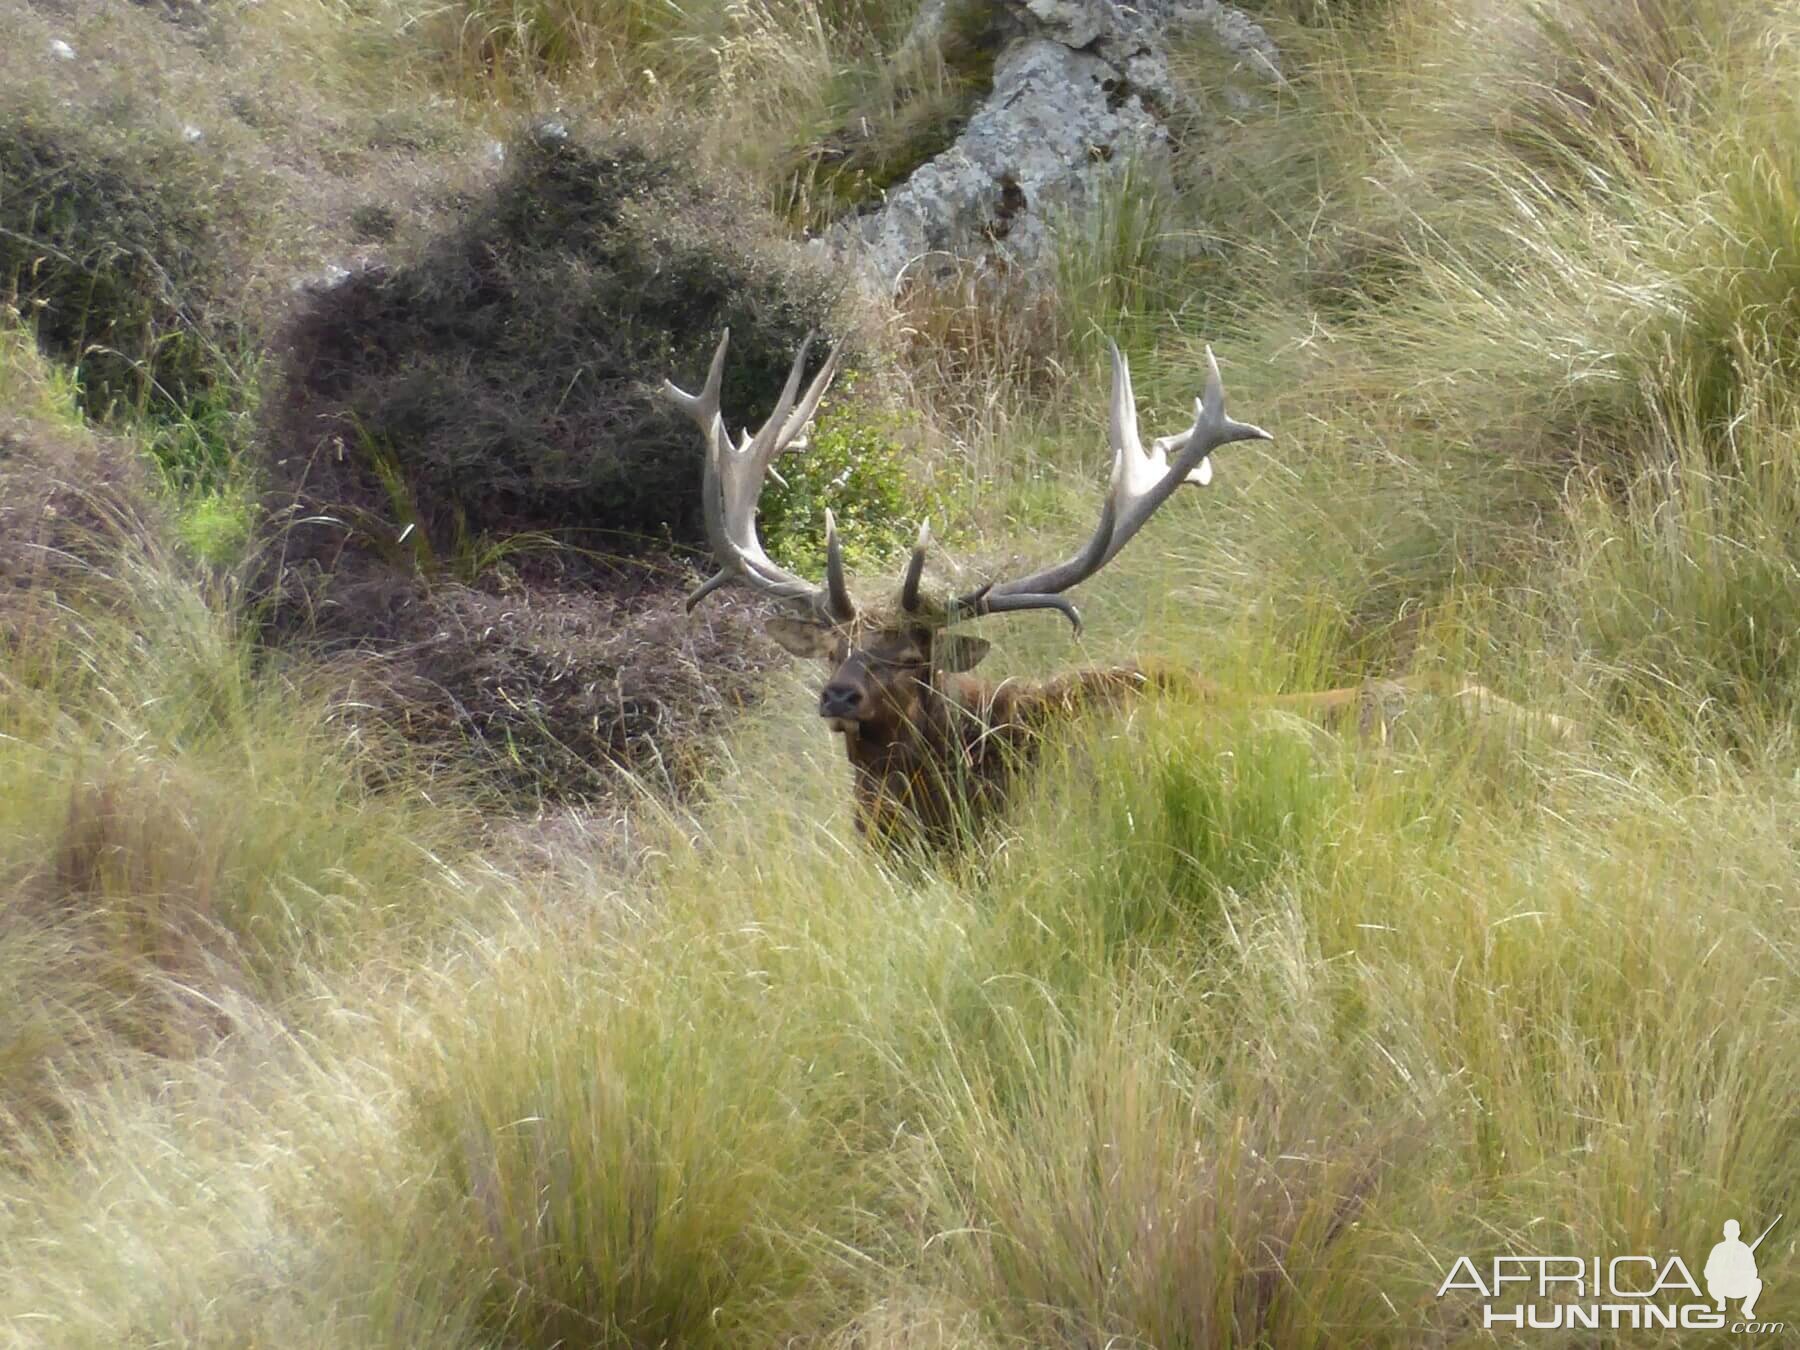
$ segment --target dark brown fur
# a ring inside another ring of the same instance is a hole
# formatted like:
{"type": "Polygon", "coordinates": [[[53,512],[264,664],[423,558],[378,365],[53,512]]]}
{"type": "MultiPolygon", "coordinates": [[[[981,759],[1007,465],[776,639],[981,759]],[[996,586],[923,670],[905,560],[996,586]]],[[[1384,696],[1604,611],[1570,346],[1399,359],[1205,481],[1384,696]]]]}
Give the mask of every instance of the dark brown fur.
{"type": "Polygon", "coordinates": [[[1045,729],[1089,709],[1116,706],[1156,681],[1133,666],[1082,670],[1049,681],[987,681],[966,673],[989,649],[983,640],[921,627],[902,626],[865,633],[788,620],[773,620],[767,630],[790,651],[824,660],[833,671],[820,695],[820,713],[842,737],[852,770],[857,824],[865,835],[882,845],[916,840],[941,849],[1004,805],[1015,773],[1034,759],[1037,744],[1045,729]]]}
{"type": "Polygon", "coordinates": [[[1133,666],[1083,670],[1042,682],[1012,680],[995,683],[964,673],[937,673],[926,686],[916,682],[905,713],[888,706],[880,717],[859,722],[842,733],[852,770],[858,827],[875,842],[903,841],[914,835],[936,849],[952,844],[960,832],[983,821],[1005,805],[1016,772],[1033,762],[1043,732],[1086,711],[1116,706],[1142,692],[1152,680],[1133,666]]]}
{"type": "MultiPolygon", "coordinates": [[[[822,659],[833,672],[820,694],[820,715],[842,736],[852,771],[858,829],[883,846],[916,841],[941,850],[1004,807],[1017,772],[1032,763],[1044,733],[1085,713],[1116,707],[1146,693],[1177,690],[1208,701],[1231,701],[1229,693],[1180,669],[1145,669],[1132,665],[1082,669],[1048,680],[988,681],[967,673],[989,650],[985,641],[925,627],[890,627],[864,632],[777,618],[766,625],[770,635],[793,653],[822,659]]],[[[1322,691],[1250,698],[1258,706],[1295,711],[1339,730],[1354,727],[1363,739],[1381,741],[1415,696],[1422,693],[1452,699],[1470,713],[1529,719],[1527,711],[1474,683],[1433,674],[1322,691]]],[[[1547,713],[1538,720],[1553,735],[1567,739],[1579,731],[1576,724],[1547,713]]]]}

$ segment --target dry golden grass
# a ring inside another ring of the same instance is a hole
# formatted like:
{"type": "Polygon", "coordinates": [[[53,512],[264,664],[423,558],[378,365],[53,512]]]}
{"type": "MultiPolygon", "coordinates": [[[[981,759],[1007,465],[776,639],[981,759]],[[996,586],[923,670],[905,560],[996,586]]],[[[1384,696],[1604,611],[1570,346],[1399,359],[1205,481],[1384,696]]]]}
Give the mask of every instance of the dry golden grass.
{"type": "MultiPolygon", "coordinates": [[[[247,660],[234,621],[160,556],[133,563],[134,630],[88,620],[44,660],[7,659],[0,706],[0,878],[61,876],[86,906],[0,943],[21,1058],[5,1060],[17,1142],[0,1185],[0,1334],[20,1344],[231,1344],[1432,1345],[1491,1339],[1472,1300],[1435,1294],[1458,1255],[1679,1252],[1696,1270],[1727,1216],[1757,1232],[1800,1193],[1795,856],[1800,855],[1800,470],[1791,286],[1792,17],[1720,6],[1600,32],[1579,0],[1553,5],[1551,29],[1424,2],[1370,8],[1376,29],[1313,29],[1284,100],[1233,132],[1246,173],[1157,226],[1238,242],[1157,286],[1206,285],[1169,326],[1103,255],[1142,256],[1122,218],[1088,236],[1086,304],[1130,323],[1147,422],[1177,418],[1197,381],[1201,337],[1217,340],[1234,409],[1280,437],[1227,458],[1091,588],[1081,648],[1047,624],[997,623],[1003,670],[1132,653],[1186,661],[1227,686],[1286,690],[1376,669],[1453,670],[1591,726],[1586,745],[1489,736],[1450,717],[1379,751],[1173,701],[1093,726],[1047,765],[1008,824],[956,865],[879,860],[853,835],[841,761],[796,678],[735,728],[704,799],[677,810],[646,795],[618,835],[515,823],[485,859],[466,792],[390,766],[377,790],[323,708],[247,660]],[[1679,97],[1648,97],[1642,56],[1679,51],[1679,97]]],[[[1039,557],[1086,526],[1104,459],[1095,366],[1067,309],[1053,339],[959,292],[910,309],[922,402],[971,429],[990,539],[1039,557]]],[[[1800,1268],[1788,1219],[1758,1254],[1773,1318],[1800,1268]]],[[[66,396],[13,361],[0,392],[66,419],[66,396]]]]}

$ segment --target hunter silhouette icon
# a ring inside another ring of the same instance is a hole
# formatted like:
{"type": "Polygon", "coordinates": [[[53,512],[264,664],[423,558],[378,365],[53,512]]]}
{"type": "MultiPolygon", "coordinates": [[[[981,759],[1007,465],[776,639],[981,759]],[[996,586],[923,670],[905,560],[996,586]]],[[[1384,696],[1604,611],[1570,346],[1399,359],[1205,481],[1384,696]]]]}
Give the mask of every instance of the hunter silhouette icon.
{"type": "Polygon", "coordinates": [[[1736,1219],[1728,1220],[1723,1225],[1724,1240],[1714,1245],[1703,1269],[1708,1292],[1716,1301],[1719,1310],[1723,1311],[1727,1301],[1742,1300],[1742,1312],[1745,1319],[1753,1319],[1755,1306],[1764,1286],[1758,1275],[1754,1252],[1781,1218],[1779,1214],[1754,1242],[1747,1245],[1739,1239],[1740,1225],[1736,1219]]]}

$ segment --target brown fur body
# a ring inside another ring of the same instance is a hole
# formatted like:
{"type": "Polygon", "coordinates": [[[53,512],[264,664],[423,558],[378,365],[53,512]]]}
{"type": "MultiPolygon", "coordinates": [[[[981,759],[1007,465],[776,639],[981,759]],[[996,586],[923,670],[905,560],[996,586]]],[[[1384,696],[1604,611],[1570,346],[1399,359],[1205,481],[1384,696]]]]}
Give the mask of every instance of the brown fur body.
{"type": "Polygon", "coordinates": [[[1004,807],[1018,772],[1034,763],[1043,735],[1086,713],[1118,707],[1150,692],[1178,692],[1201,700],[1291,711],[1336,730],[1354,729],[1363,740],[1385,743],[1391,730],[1420,694],[1450,700],[1475,717],[1499,716],[1515,724],[1534,719],[1553,736],[1568,739],[1579,732],[1579,725],[1551,714],[1534,715],[1476,683],[1436,674],[1367,681],[1357,686],[1276,696],[1236,695],[1179,668],[1142,668],[1136,665],[1081,669],[1053,679],[987,681],[965,672],[986,654],[987,643],[955,634],[892,626],[869,633],[849,633],[808,624],[773,621],[768,630],[790,650],[823,659],[834,671],[820,695],[820,714],[843,739],[852,774],[858,828],[874,842],[885,845],[919,842],[941,850],[1004,807]]]}
{"type": "Polygon", "coordinates": [[[994,684],[968,674],[937,674],[915,700],[904,718],[876,718],[844,730],[846,754],[852,768],[857,824],[864,834],[879,843],[898,842],[913,837],[937,849],[951,845],[962,830],[979,823],[1004,806],[1016,774],[1033,762],[1044,731],[1087,710],[1115,707],[1143,692],[1154,681],[1133,666],[1079,671],[1044,683],[1009,680],[994,684]]]}

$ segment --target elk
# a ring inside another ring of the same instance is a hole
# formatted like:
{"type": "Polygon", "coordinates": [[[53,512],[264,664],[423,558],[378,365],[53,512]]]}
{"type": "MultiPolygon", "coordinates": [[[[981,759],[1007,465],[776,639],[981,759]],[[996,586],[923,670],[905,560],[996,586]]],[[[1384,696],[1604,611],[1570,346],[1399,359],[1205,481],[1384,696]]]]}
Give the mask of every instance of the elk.
{"type": "MultiPolygon", "coordinates": [[[[822,660],[831,672],[817,699],[819,715],[843,741],[852,770],[857,824],[865,836],[883,846],[915,840],[943,848],[1004,804],[1017,771],[1030,761],[1044,730],[1088,710],[1112,707],[1157,689],[1182,689],[1213,698],[1220,693],[1188,672],[1146,669],[1133,664],[1081,669],[1044,681],[987,681],[970,674],[992,644],[957,627],[989,615],[1046,609],[1060,613],[1079,635],[1082,617],[1065,593],[1106,567],[1178,488],[1212,481],[1212,453],[1234,442],[1273,439],[1263,428],[1229,418],[1217,363],[1207,348],[1205,387],[1188,430],[1142,445],[1127,359],[1112,345],[1109,438],[1114,463],[1096,528],[1083,547],[1061,563],[1016,578],[992,581],[951,599],[928,597],[921,588],[931,533],[922,523],[893,607],[860,607],[852,600],[832,512],[825,512],[826,566],[823,584],[808,581],[771,560],[758,538],[755,512],[764,481],[778,455],[805,449],[804,433],[838,369],[840,349],[834,348],[802,394],[800,387],[812,336],[804,342],[769,420],[733,444],[722,421],[720,394],[730,330],[718,343],[702,390],[695,395],[665,381],[664,394],[696,422],[704,438],[703,521],[717,570],[686,598],[688,611],[721,587],[737,584],[772,599],[789,612],[764,620],[764,632],[794,655],[822,660]]],[[[1436,684],[1417,678],[1259,700],[1340,721],[1354,717],[1362,732],[1383,737],[1396,709],[1416,689],[1431,687],[1480,712],[1522,710],[1475,684],[1436,684]]]]}

